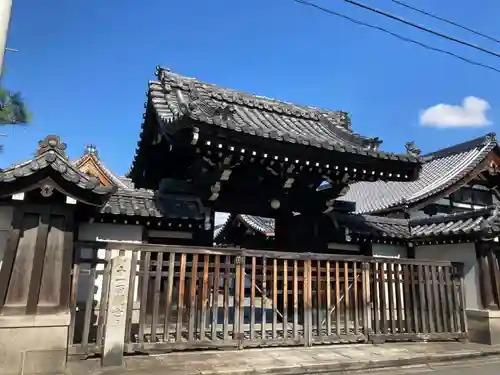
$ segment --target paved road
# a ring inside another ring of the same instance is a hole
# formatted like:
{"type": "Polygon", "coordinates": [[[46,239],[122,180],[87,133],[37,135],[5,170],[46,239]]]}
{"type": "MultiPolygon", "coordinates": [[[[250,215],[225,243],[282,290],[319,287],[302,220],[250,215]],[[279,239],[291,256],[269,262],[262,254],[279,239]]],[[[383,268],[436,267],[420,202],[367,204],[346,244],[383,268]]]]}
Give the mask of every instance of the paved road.
{"type": "MultiPolygon", "coordinates": [[[[500,357],[492,357],[488,358],[454,363],[440,364],[435,364],[424,366],[416,366],[397,369],[388,369],[372,372],[364,372],[364,374],[377,375],[401,375],[405,374],[438,375],[496,375],[500,374],[500,357]]],[[[355,373],[349,373],[350,375],[355,373]]]]}

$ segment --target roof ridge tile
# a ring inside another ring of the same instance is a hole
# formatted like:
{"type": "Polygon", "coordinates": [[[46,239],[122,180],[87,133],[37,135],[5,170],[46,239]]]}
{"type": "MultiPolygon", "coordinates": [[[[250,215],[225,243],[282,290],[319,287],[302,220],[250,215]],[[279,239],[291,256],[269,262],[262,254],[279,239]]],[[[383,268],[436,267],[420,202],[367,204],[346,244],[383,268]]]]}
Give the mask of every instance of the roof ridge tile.
{"type": "Polygon", "coordinates": [[[429,161],[438,158],[442,158],[454,154],[462,153],[468,151],[472,149],[481,147],[485,146],[489,144],[497,145],[497,139],[495,133],[489,133],[485,135],[447,147],[438,150],[427,154],[423,155],[424,160],[428,159],[429,161]]]}

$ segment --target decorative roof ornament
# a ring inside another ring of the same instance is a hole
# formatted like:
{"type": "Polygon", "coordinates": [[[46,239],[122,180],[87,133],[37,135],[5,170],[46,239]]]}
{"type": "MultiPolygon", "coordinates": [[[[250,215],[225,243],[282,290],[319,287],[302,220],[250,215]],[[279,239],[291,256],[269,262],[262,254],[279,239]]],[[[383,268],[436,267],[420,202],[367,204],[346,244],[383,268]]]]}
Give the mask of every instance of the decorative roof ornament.
{"type": "Polygon", "coordinates": [[[479,229],[483,236],[482,240],[493,240],[498,237],[498,233],[500,232],[500,208],[499,204],[495,204],[494,206],[490,207],[488,212],[489,216],[486,216],[485,220],[480,223],[479,229]]]}
{"type": "Polygon", "coordinates": [[[177,91],[177,95],[182,111],[187,114],[202,114],[210,118],[219,117],[224,121],[228,121],[231,116],[236,113],[236,109],[234,105],[212,100],[210,94],[201,86],[193,82],[189,82],[189,90],[186,96],[181,91],[177,91]]]}
{"type": "Polygon", "coordinates": [[[484,143],[485,144],[492,142],[496,142],[497,140],[496,133],[492,132],[491,132],[487,134],[485,138],[484,143]]]}
{"type": "Polygon", "coordinates": [[[405,147],[407,154],[415,157],[419,157],[421,154],[421,149],[417,147],[414,141],[408,141],[410,142],[406,142],[405,147]]]}
{"type": "Polygon", "coordinates": [[[343,122],[346,129],[352,131],[352,123],[350,114],[346,112],[341,111],[340,120],[343,122]]]}
{"type": "Polygon", "coordinates": [[[54,135],[48,135],[46,138],[39,142],[38,149],[36,152],[36,156],[40,156],[50,151],[54,151],[65,159],[69,159],[66,153],[67,143],[62,142],[58,136],[54,135]]]}
{"type": "Polygon", "coordinates": [[[50,184],[44,184],[40,189],[40,194],[44,197],[49,197],[53,195],[54,187],[50,184]]]}
{"type": "Polygon", "coordinates": [[[379,151],[380,147],[380,145],[384,142],[378,137],[374,137],[376,138],[369,138],[365,140],[364,141],[364,148],[367,149],[374,151],[379,151]]]}
{"type": "Polygon", "coordinates": [[[98,153],[97,148],[95,144],[87,144],[84,151],[84,155],[93,155],[97,157],[98,157],[98,153]]]}

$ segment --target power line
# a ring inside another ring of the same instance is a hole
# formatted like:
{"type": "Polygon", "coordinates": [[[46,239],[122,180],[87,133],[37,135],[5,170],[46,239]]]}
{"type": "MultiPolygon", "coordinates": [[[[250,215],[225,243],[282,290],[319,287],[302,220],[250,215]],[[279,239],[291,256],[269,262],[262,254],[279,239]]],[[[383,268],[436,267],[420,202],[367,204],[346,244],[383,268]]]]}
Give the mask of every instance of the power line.
{"type": "Polygon", "coordinates": [[[390,31],[384,28],[363,22],[346,15],[310,2],[306,0],[291,0],[297,3],[311,7],[324,12],[347,20],[353,23],[383,32],[399,39],[406,42],[415,44],[420,46],[426,49],[445,54],[470,64],[478,66],[500,73],[500,69],[496,68],[492,66],[475,61],[445,50],[430,46],[426,44],[390,31]]]}
{"type": "Polygon", "coordinates": [[[375,13],[402,23],[428,33],[439,37],[480,51],[496,57],[500,57],[500,54],[481,47],[469,42],[465,41],[459,39],[439,32],[425,27],[404,19],[398,16],[392,14],[369,6],[358,2],[353,0],[341,0],[353,5],[375,13]]]}
{"type": "Polygon", "coordinates": [[[390,0],[397,4],[412,10],[430,17],[452,25],[477,35],[495,42],[500,44],[500,40],[490,36],[468,27],[453,21],[437,15],[424,10],[425,9],[418,8],[399,0],[390,0]]]}

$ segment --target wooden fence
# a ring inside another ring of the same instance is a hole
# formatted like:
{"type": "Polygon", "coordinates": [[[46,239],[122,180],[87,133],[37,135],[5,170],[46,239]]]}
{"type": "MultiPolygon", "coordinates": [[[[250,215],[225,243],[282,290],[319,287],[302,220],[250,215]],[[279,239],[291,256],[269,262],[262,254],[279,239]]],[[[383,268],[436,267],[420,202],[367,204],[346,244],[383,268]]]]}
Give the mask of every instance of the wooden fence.
{"type": "Polygon", "coordinates": [[[125,352],[134,352],[232,347],[236,348],[334,343],[378,342],[396,340],[454,340],[467,338],[463,288],[462,265],[448,262],[382,259],[321,254],[182,247],[99,242],[78,244],[74,266],[70,339],[70,353],[87,355],[99,352],[102,342],[110,276],[110,259],[119,249],[124,250],[132,263],[126,317],[125,352]],[[92,256],[81,256],[85,252],[92,256]]]}

